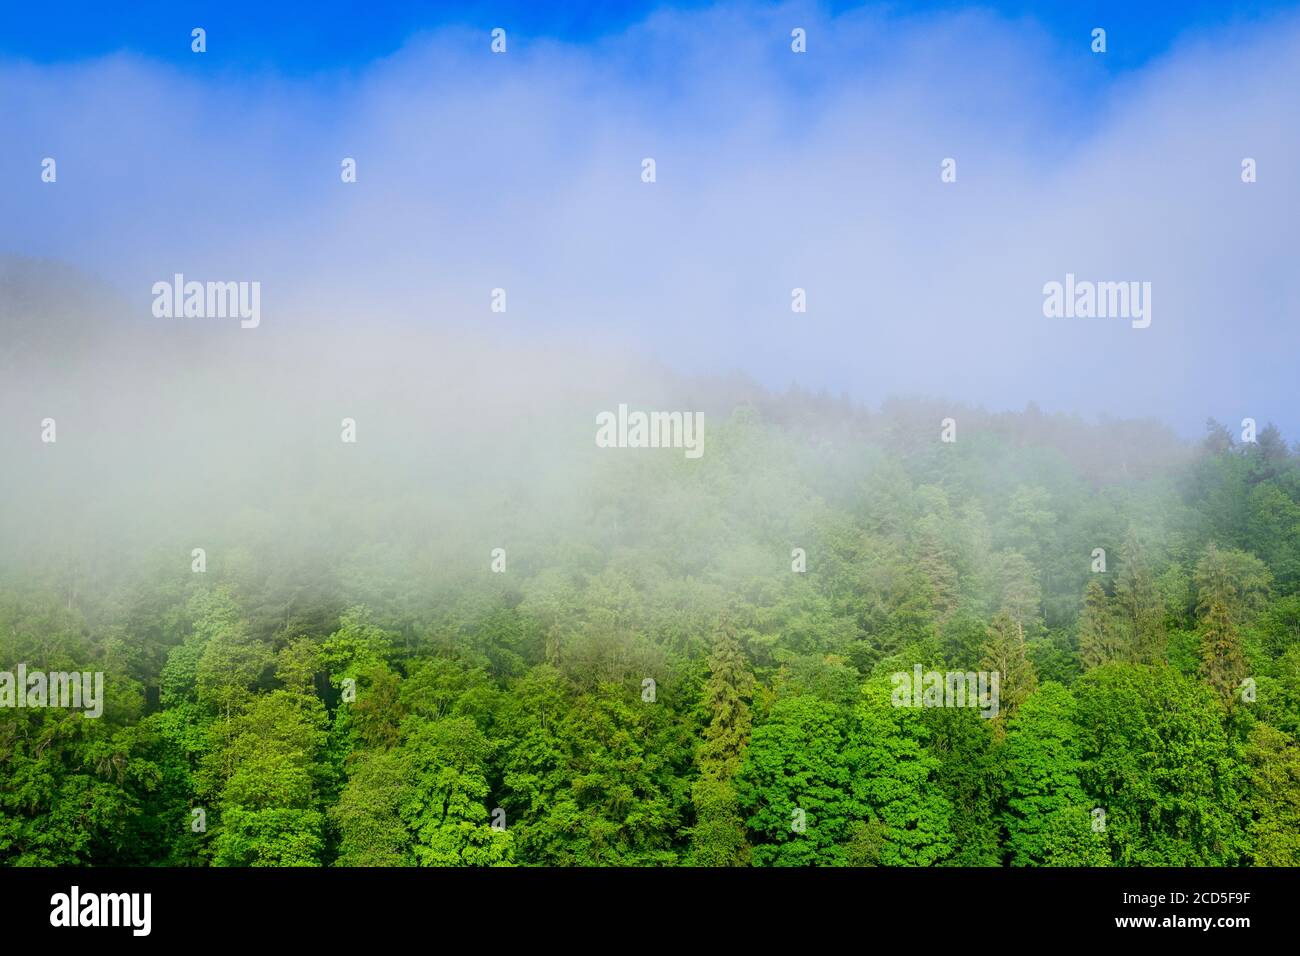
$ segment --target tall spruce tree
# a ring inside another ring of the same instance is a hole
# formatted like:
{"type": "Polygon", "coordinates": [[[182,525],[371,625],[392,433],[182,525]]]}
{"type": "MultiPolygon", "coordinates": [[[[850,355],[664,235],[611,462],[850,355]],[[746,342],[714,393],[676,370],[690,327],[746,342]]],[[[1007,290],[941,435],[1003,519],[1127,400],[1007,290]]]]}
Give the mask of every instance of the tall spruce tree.
{"type": "Polygon", "coordinates": [[[1032,662],[1028,659],[1022,624],[1007,612],[1000,612],[988,626],[981,669],[999,673],[999,712],[997,720],[1002,721],[1012,713],[1037,687],[1037,673],[1032,662]]]}
{"type": "Polygon", "coordinates": [[[708,723],[703,732],[704,741],[699,751],[699,764],[703,773],[730,779],[738,768],[751,732],[749,701],[753,694],[754,679],[732,626],[724,623],[717,633],[712,652],[708,659],[709,674],[704,691],[704,703],[709,715],[708,723]]]}
{"type": "Polygon", "coordinates": [[[1239,633],[1233,624],[1225,604],[1217,600],[1210,606],[1200,624],[1201,672],[1206,681],[1225,702],[1232,702],[1246,672],[1246,666],[1239,633]]]}
{"type": "Polygon", "coordinates": [[[1108,597],[1100,582],[1094,579],[1090,581],[1085,593],[1084,601],[1078,624],[1078,642],[1081,661],[1085,671],[1123,657],[1123,650],[1118,638],[1114,616],[1108,597]]]}
{"type": "Polygon", "coordinates": [[[708,659],[709,675],[705,685],[703,703],[709,716],[697,757],[700,774],[692,786],[691,797],[696,821],[691,833],[691,852],[693,863],[702,866],[734,866],[748,864],[749,854],[743,820],[732,780],[740,766],[751,732],[750,700],[755,682],[730,622],[724,622],[716,633],[713,649],[708,659]]]}
{"type": "Polygon", "coordinates": [[[1135,530],[1130,528],[1125,540],[1122,553],[1123,563],[1116,582],[1115,604],[1122,639],[1126,646],[1126,658],[1135,663],[1157,664],[1164,661],[1167,641],[1164,622],[1165,606],[1149,561],[1148,555],[1135,530]]]}

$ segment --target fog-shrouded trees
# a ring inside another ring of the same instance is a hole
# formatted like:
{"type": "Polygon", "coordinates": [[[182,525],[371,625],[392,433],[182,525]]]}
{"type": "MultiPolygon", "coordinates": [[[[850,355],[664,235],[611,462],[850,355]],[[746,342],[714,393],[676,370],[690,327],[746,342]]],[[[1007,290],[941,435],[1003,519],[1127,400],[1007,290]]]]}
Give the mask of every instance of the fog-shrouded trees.
{"type": "Polygon", "coordinates": [[[506,447],[511,468],[471,469],[465,447],[445,456],[465,473],[448,485],[379,452],[373,465],[304,459],[304,486],[231,488],[249,506],[196,527],[139,533],[110,560],[29,534],[22,555],[0,550],[0,858],[7,865],[358,866],[1300,866],[1300,461],[1273,428],[1251,443],[1216,425],[1198,448],[1149,423],[1086,424],[1068,416],[953,409],[920,400],[892,402],[878,412],[803,393],[772,395],[756,390],[710,422],[704,458],[646,453],[555,456],[574,436],[542,430],[506,447]],[[18,706],[17,668],[104,675],[103,713],[91,718],[68,706],[18,706]],[[897,676],[937,675],[934,695],[895,695],[897,676]],[[967,678],[997,679],[995,700],[951,696],[967,678]],[[956,443],[939,442],[939,421],[959,418],[956,443]],[[195,539],[207,549],[205,571],[190,564],[195,539]]]}

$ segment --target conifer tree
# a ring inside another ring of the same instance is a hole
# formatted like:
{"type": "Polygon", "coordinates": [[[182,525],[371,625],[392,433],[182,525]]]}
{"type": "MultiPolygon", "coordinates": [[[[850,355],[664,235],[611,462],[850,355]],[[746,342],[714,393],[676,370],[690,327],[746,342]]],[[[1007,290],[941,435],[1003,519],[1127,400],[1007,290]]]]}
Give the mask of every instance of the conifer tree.
{"type": "Polygon", "coordinates": [[[998,672],[1000,701],[998,720],[1008,715],[1037,687],[1037,672],[1027,656],[1023,627],[1012,615],[1005,611],[998,614],[988,628],[981,669],[998,672]]]}
{"type": "Polygon", "coordinates": [[[709,674],[704,693],[704,703],[709,713],[709,721],[703,732],[704,742],[700,748],[699,761],[702,772],[725,778],[733,776],[739,765],[751,731],[749,700],[753,690],[754,680],[732,627],[726,623],[715,637],[713,650],[708,660],[709,674]]]}
{"type": "Polygon", "coordinates": [[[1157,664],[1164,661],[1167,639],[1164,623],[1164,600],[1159,590],[1146,553],[1135,531],[1130,527],[1123,549],[1123,565],[1117,578],[1115,600],[1126,658],[1133,663],[1157,664]]]}
{"type": "Polygon", "coordinates": [[[1209,608],[1201,623],[1201,672],[1207,682],[1225,702],[1231,702],[1247,670],[1239,634],[1232,622],[1225,603],[1216,600],[1209,608]]]}
{"type": "Polygon", "coordinates": [[[735,866],[748,864],[749,852],[739,805],[732,780],[741,763],[751,732],[750,701],[754,680],[730,623],[724,623],[715,637],[713,650],[708,660],[709,676],[704,688],[704,704],[710,717],[703,733],[704,741],[696,755],[701,774],[692,786],[691,797],[697,819],[691,833],[692,860],[699,866],[735,866]]]}
{"type": "Polygon", "coordinates": [[[1216,603],[1222,605],[1233,625],[1239,626],[1247,621],[1263,604],[1273,579],[1265,564],[1252,554],[1240,550],[1219,548],[1212,542],[1205,548],[1194,572],[1194,580],[1197,591],[1197,609],[1203,615],[1208,615],[1209,609],[1216,603]]]}
{"type": "Polygon", "coordinates": [[[1116,626],[1106,592],[1098,581],[1092,580],[1087,587],[1078,626],[1078,640],[1080,657],[1085,670],[1122,658],[1122,649],[1117,639],[1116,626]]]}
{"type": "Polygon", "coordinates": [[[1230,704],[1247,671],[1240,629],[1257,609],[1270,583],[1270,576],[1263,563],[1250,554],[1235,549],[1221,549],[1212,543],[1205,550],[1196,568],[1194,578],[1197,589],[1197,605],[1199,614],[1201,673],[1222,699],[1230,704]]]}

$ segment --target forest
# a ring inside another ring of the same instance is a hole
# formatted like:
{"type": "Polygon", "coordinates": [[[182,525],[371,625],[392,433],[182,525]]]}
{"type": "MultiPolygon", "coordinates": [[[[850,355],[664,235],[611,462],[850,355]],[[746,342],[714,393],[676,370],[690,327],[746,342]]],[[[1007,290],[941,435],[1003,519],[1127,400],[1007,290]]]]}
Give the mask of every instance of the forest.
{"type": "MultiPolygon", "coordinates": [[[[219,508],[198,542],[188,528],[91,548],[95,531],[24,537],[11,511],[4,530],[14,548],[0,568],[0,667],[104,673],[103,717],[57,708],[0,708],[0,861],[13,866],[1292,866],[1300,864],[1300,456],[1271,425],[1250,436],[1212,421],[1196,444],[1155,423],[960,409],[955,442],[939,440],[945,404],[906,398],[874,410],[823,395],[755,391],[709,422],[703,457],[689,461],[679,450],[589,449],[561,476],[519,450],[512,490],[465,478],[430,492],[375,476],[403,466],[385,458],[314,495],[312,467],[289,494],[219,508]],[[893,706],[890,674],[922,669],[998,672],[1002,702],[991,720],[971,708],[893,706]]],[[[592,444],[579,420],[572,446],[592,444]]]]}

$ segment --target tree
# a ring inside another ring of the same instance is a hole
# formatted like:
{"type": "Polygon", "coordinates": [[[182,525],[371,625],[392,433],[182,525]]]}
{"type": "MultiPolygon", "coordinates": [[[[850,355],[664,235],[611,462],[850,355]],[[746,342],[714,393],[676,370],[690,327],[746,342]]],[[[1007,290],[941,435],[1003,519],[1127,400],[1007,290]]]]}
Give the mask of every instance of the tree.
{"type": "Polygon", "coordinates": [[[365,672],[372,672],[387,664],[393,651],[393,635],[373,623],[371,610],[364,606],[356,606],[347,610],[339,619],[339,627],[321,644],[320,661],[330,676],[334,686],[338,687],[345,678],[355,679],[365,672]]]}
{"type": "Polygon", "coordinates": [[[255,688],[264,673],[274,665],[274,655],[270,648],[249,634],[245,625],[238,623],[220,631],[207,640],[197,661],[195,673],[197,694],[199,701],[210,706],[216,712],[229,715],[242,709],[253,699],[255,688]]]}
{"type": "Polygon", "coordinates": [[[1041,605],[1041,589],[1038,573],[1024,556],[1014,551],[1005,551],[1000,556],[1001,598],[1001,611],[1019,626],[1021,630],[1039,620],[1041,605]]]}
{"type": "Polygon", "coordinates": [[[702,772],[729,779],[738,768],[751,730],[749,702],[754,682],[743,653],[729,625],[725,625],[717,632],[713,650],[708,660],[709,676],[704,689],[704,704],[708,717],[698,758],[702,772]]]}
{"type": "Polygon", "coordinates": [[[1230,430],[1213,418],[1209,418],[1206,424],[1206,436],[1203,441],[1203,449],[1211,455],[1220,455],[1230,452],[1234,447],[1234,440],[1230,430]]]}
{"type": "Polygon", "coordinates": [[[1197,592],[1197,611],[1206,615],[1215,604],[1221,606],[1231,626],[1238,627],[1250,621],[1264,606],[1272,578],[1266,566],[1255,556],[1236,549],[1223,549],[1212,543],[1205,548],[1194,572],[1194,581],[1197,592]]]}
{"type": "Polygon", "coordinates": [[[321,783],[318,756],[324,748],[326,717],[319,699],[306,699],[281,689],[252,699],[245,712],[228,721],[229,727],[221,727],[212,756],[214,765],[211,772],[223,779],[219,797],[220,825],[214,837],[214,864],[228,866],[319,866],[324,843],[324,815],[316,802],[321,783]]]}
{"type": "Polygon", "coordinates": [[[852,769],[845,751],[846,731],[844,716],[833,704],[811,697],[790,697],[776,703],[765,721],[756,727],[734,787],[752,839],[754,864],[767,866],[840,865],[844,859],[840,844],[847,838],[850,824],[866,815],[854,793],[852,769]]]}
{"type": "Polygon", "coordinates": [[[1164,666],[1113,663],[1090,670],[1075,684],[1081,762],[1079,777],[1084,790],[1104,813],[1106,832],[1116,864],[1134,866],[1222,866],[1238,864],[1248,849],[1241,799],[1245,771],[1232,752],[1222,722],[1222,710],[1209,688],[1164,666]]]}
{"type": "Polygon", "coordinates": [[[1052,510],[1050,495],[1047,489],[1036,485],[1021,485],[1013,491],[1007,506],[1010,542],[1017,552],[1027,557],[1032,565],[1041,567],[1046,545],[1058,520],[1052,510]]]}
{"type": "Polygon", "coordinates": [[[731,780],[741,763],[751,730],[749,702],[754,682],[741,649],[729,625],[725,623],[715,636],[713,651],[708,659],[709,675],[705,685],[703,705],[708,716],[697,758],[701,776],[692,784],[691,797],[696,822],[691,831],[692,862],[702,866],[744,866],[750,857],[738,800],[731,780]]]}
{"type": "Polygon", "coordinates": [[[1078,621],[1078,639],[1080,658],[1085,671],[1123,657],[1123,648],[1116,632],[1116,626],[1105,590],[1098,581],[1094,580],[1089,583],[1085,594],[1083,608],[1078,621]]]}
{"type": "Polygon", "coordinates": [[[414,838],[410,849],[417,863],[426,866],[490,866],[508,864],[513,856],[513,837],[506,829],[493,827],[487,802],[490,790],[485,772],[493,749],[472,720],[460,716],[431,722],[412,716],[403,727],[402,766],[408,781],[397,811],[414,838]]]}
{"type": "Polygon", "coordinates": [[[1226,605],[1216,599],[1208,608],[1200,624],[1201,672],[1206,681],[1225,702],[1230,704],[1234,699],[1247,670],[1239,633],[1233,625],[1226,605]]]}
{"type": "Polygon", "coordinates": [[[1041,865],[1053,867],[1102,867],[1112,865],[1104,832],[1096,824],[1096,819],[1086,806],[1070,805],[1055,809],[1046,817],[1039,838],[1041,853],[1041,865]]]}
{"type": "MultiPolygon", "coordinates": [[[[950,541],[952,523],[945,497],[939,497],[935,512],[923,516],[917,523],[917,565],[929,583],[935,614],[942,620],[954,611],[957,605],[959,577],[955,565],[956,558],[955,549],[950,541]]],[[[936,497],[943,495],[939,490],[936,497]]]]}
{"type": "Polygon", "coordinates": [[[694,866],[717,867],[745,866],[749,864],[750,856],[739,800],[730,780],[704,774],[692,784],[691,797],[696,821],[690,832],[691,849],[690,861],[694,866]]]}
{"type": "Polygon", "coordinates": [[[1008,721],[1005,742],[1001,755],[1007,791],[1003,821],[1007,832],[1006,849],[1012,866],[1046,865],[1051,852],[1064,852],[1055,842],[1071,831],[1078,814],[1057,818],[1063,811],[1082,809],[1085,821],[1090,808],[1078,776],[1081,766],[1075,700],[1069,690],[1054,682],[1046,682],[1022,704],[1008,721]]]}
{"type": "Polygon", "coordinates": [[[674,838],[687,796],[683,771],[689,763],[692,748],[662,703],[648,704],[624,685],[602,685],[579,695],[551,665],[538,665],[514,685],[510,706],[501,714],[501,739],[509,741],[504,758],[504,806],[510,818],[517,846],[531,862],[553,865],[671,865],[678,861],[674,838]]]}
{"type": "Polygon", "coordinates": [[[954,851],[942,861],[945,866],[997,866],[1001,864],[1001,829],[996,810],[1003,799],[996,742],[995,723],[969,707],[940,707],[923,710],[922,717],[929,729],[927,747],[938,759],[939,765],[934,777],[934,783],[952,808],[949,824],[953,837],[954,851]]]}
{"type": "Polygon", "coordinates": [[[355,734],[358,747],[366,750],[390,748],[398,742],[405,713],[400,700],[401,680],[392,670],[381,664],[360,673],[356,701],[343,705],[350,720],[350,728],[355,734]]]}
{"type": "Polygon", "coordinates": [[[999,720],[1009,715],[1033,692],[1037,685],[1037,673],[1027,656],[1023,628],[1020,622],[1004,611],[996,616],[988,628],[981,669],[999,674],[999,720]]]}
{"type": "Polygon", "coordinates": [[[1272,577],[1262,563],[1252,555],[1233,549],[1221,549],[1211,543],[1204,551],[1195,571],[1200,637],[1201,673],[1225,702],[1231,703],[1247,671],[1240,628],[1261,609],[1272,577]]]}
{"type": "Polygon", "coordinates": [[[411,832],[401,814],[410,786],[406,761],[399,753],[389,751],[369,754],[354,763],[352,773],[336,804],[329,809],[330,821],[339,829],[340,839],[336,866],[405,866],[414,863],[411,832]]]}
{"type": "Polygon", "coordinates": [[[1167,640],[1164,624],[1165,612],[1164,601],[1146,554],[1134,529],[1130,528],[1125,540],[1122,556],[1123,564],[1117,577],[1115,589],[1115,605],[1121,641],[1125,646],[1125,657],[1132,662],[1154,664],[1163,662],[1167,640]]]}
{"type": "MultiPolygon", "coordinates": [[[[889,684],[880,677],[867,681],[856,709],[848,745],[852,773],[854,802],[848,808],[856,821],[870,825],[877,821],[884,831],[878,859],[882,866],[932,865],[946,859],[956,847],[952,826],[953,807],[936,783],[943,761],[928,747],[931,729],[919,711],[892,707],[889,684]]],[[[851,832],[846,835],[856,841],[861,835],[851,832]]]]}
{"type": "Polygon", "coordinates": [[[1300,866],[1300,745],[1274,728],[1261,723],[1251,729],[1246,755],[1250,768],[1251,837],[1254,843],[1253,860],[1259,866],[1300,866]]]}

